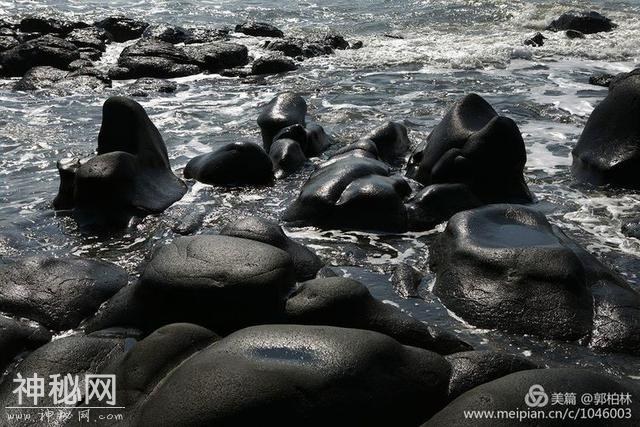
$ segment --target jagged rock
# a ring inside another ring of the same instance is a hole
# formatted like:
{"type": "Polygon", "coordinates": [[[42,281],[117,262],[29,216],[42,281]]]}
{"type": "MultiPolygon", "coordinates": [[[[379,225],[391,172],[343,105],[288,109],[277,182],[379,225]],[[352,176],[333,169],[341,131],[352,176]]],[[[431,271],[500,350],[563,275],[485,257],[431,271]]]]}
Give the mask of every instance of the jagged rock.
{"type": "Polygon", "coordinates": [[[544,45],[544,40],[548,39],[541,33],[539,32],[535,34],[535,35],[524,41],[524,44],[528,46],[536,47],[540,47],[544,45]]]}
{"type": "Polygon", "coordinates": [[[36,66],[50,66],[62,69],[67,69],[70,63],[80,58],[80,53],[75,45],[67,41],[51,35],[46,35],[22,43],[10,49],[0,53],[0,74],[7,76],[21,76],[30,69],[36,66]]]}
{"type": "Polygon", "coordinates": [[[176,91],[178,86],[175,82],[163,79],[153,78],[139,78],[134,83],[129,86],[128,90],[130,95],[133,96],[145,97],[152,93],[172,93],[176,91]]]}
{"type": "Polygon", "coordinates": [[[118,60],[118,68],[110,75],[115,79],[124,79],[146,77],[166,78],[186,76],[199,73],[201,70],[199,66],[194,63],[194,59],[187,55],[184,50],[164,41],[152,38],[143,38],[134,44],[124,49],[121,54],[118,60]]]}
{"type": "Polygon", "coordinates": [[[104,52],[106,49],[106,45],[110,43],[112,39],[112,35],[102,28],[94,27],[87,27],[85,28],[73,30],[70,34],[66,36],[66,40],[74,44],[79,48],[89,48],[104,52]]]}
{"type": "Polygon", "coordinates": [[[289,58],[281,55],[268,55],[259,58],[254,61],[251,68],[251,72],[253,75],[276,74],[297,70],[298,66],[289,58]]]}
{"type": "Polygon", "coordinates": [[[222,70],[246,65],[249,61],[248,54],[248,50],[246,46],[234,43],[217,42],[193,46],[188,46],[183,49],[193,60],[193,62],[205,70],[216,72],[222,70]]]}
{"type": "Polygon", "coordinates": [[[141,37],[144,31],[149,25],[148,23],[142,21],[120,16],[111,16],[95,23],[95,26],[106,30],[112,35],[115,42],[123,42],[141,37]]]}

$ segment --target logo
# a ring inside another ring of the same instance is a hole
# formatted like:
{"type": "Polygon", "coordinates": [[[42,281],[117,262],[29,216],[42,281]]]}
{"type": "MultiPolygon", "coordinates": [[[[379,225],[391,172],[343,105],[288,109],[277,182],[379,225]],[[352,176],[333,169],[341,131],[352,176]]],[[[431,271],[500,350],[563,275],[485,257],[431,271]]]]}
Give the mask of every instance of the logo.
{"type": "Polygon", "coordinates": [[[526,405],[530,407],[543,407],[547,405],[549,401],[549,397],[542,386],[538,384],[535,384],[530,387],[528,392],[524,398],[526,405]]]}

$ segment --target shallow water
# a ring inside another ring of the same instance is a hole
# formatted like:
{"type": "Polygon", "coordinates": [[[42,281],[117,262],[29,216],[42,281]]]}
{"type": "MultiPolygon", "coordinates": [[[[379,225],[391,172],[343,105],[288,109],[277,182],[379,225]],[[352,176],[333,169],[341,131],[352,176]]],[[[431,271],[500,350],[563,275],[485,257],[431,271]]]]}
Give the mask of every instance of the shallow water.
{"type": "MultiPolygon", "coordinates": [[[[182,84],[178,93],[139,99],[164,137],[174,169],[179,174],[189,159],[224,144],[240,140],[259,141],[259,130],[255,122],[261,106],[282,90],[300,91],[309,104],[309,117],[329,130],[342,145],[387,120],[401,120],[408,126],[413,144],[421,143],[453,102],[471,91],[484,96],[500,113],[516,120],[527,144],[526,180],[539,201],[538,208],[584,246],[623,274],[633,286],[640,287],[640,240],[626,238],[619,229],[624,219],[640,212],[640,192],[591,188],[574,182],[570,173],[571,151],[592,109],[606,95],[606,89],[587,84],[592,73],[629,71],[640,62],[640,1],[486,1],[474,0],[278,2],[262,1],[76,1],[0,1],[0,18],[20,16],[36,10],[52,11],[87,21],[120,12],[130,16],[188,26],[232,26],[248,18],[274,23],[291,35],[313,35],[336,29],[351,40],[363,40],[365,48],[355,51],[339,51],[333,56],[306,60],[297,72],[253,82],[207,74],[177,79],[182,84]],[[522,47],[522,41],[544,27],[551,19],[570,8],[596,8],[620,25],[614,32],[590,35],[584,40],[569,40],[561,33],[544,33],[549,39],[542,48],[522,47]],[[384,33],[402,35],[404,39],[384,37],[384,33]]],[[[205,212],[203,232],[214,232],[235,217],[254,214],[276,219],[296,194],[313,167],[266,188],[224,190],[195,183],[183,200],[158,217],[146,217],[119,235],[107,238],[80,234],[72,219],[57,215],[49,208],[58,186],[56,159],[89,155],[95,149],[103,101],[111,94],[124,93],[127,82],[114,82],[114,88],[100,93],[13,93],[10,81],[0,79],[0,255],[40,253],[89,255],[113,261],[135,274],[155,247],[176,236],[170,227],[197,205],[205,212]]],[[[479,348],[499,349],[533,358],[536,362],[551,365],[588,366],[640,379],[640,358],[618,355],[598,355],[583,347],[477,329],[459,320],[425,290],[425,301],[399,299],[388,284],[389,274],[399,262],[406,262],[426,272],[425,289],[433,279],[427,268],[429,244],[439,229],[431,232],[396,235],[317,230],[313,228],[287,229],[288,234],[314,248],[329,264],[345,267],[345,272],[366,282],[376,296],[400,307],[420,319],[450,329],[479,348]]],[[[255,57],[262,53],[255,38],[238,37],[255,57]]],[[[102,63],[114,62],[125,44],[111,45],[102,63]]]]}

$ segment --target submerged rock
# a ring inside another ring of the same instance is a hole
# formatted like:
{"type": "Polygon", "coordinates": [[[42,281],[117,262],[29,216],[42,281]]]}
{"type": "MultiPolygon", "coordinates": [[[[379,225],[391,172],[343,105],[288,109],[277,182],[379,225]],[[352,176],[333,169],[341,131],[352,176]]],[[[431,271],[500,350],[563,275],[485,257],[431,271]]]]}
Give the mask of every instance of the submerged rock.
{"type": "Polygon", "coordinates": [[[323,265],[319,257],[312,251],[303,245],[287,237],[282,228],[276,223],[260,217],[247,217],[226,225],[220,232],[220,234],[258,241],[272,245],[285,251],[291,256],[296,272],[296,281],[304,281],[314,278],[323,265]]]}
{"type": "Polygon", "coordinates": [[[128,87],[128,91],[131,96],[135,96],[144,97],[149,96],[150,93],[174,93],[178,87],[177,83],[169,80],[145,77],[138,79],[128,87]]]}
{"type": "Polygon", "coordinates": [[[110,97],[103,106],[103,120],[98,139],[98,155],[83,163],[76,161],[72,163],[58,162],[61,180],[59,193],[54,202],[55,209],[74,209],[81,223],[123,225],[133,216],[142,216],[152,213],[159,213],[181,198],[186,193],[186,185],[173,174],[162,137],[141,106],[131,99],[123,97],[110,97]]]}
{"type": "Polygon", "coordinates": [[[365,285],[354,280],[340,277],[311,280],[303,283],[289,296],[286,305],[288,320],[295,324],[325,325],[372,330],[388,335],[403,344],[426,349],[442,354],[448,354],[471,349],[469,345],[450,335],[437,332],[420,321],[407,315],[395,307],[381,302],[372,297],[365,285]]]}
{"type": "Polygon", "coordinates": [[[112,16],[114,17],[109,17],[95,23],[95,26],[106,30],[112,35],[115,42],[123,42],[141,37],[144,31],[149,25],[147,22],[121,16],[112,16]]]}
{"type": "Polygon", "coordinates": [[[594,75],[589,78],[589,83],[593,85],[606,87],[610,87],[609,86],[612,80],[615,76],[611,74],[605,73],[600,73],[594,75]]]}
{"type": "Polygon", "coordinates": [[[555,31],[575,30],[585,34],[589,34],[610,31],[618,26],[608,18],[595,11],[571,11],[564,13],[558,18],[552,21],[547,28],[548,30],[555,31]]]}
{"type": "Polygon", "coordinates": [[[76,257],[54,258],[40,256],[14,259],[0,259],[0,311],[37,321],[52,330],[61,331],[77,327],[84,318],[96,312],[99,306],[127,284],[128,276],[124,270],[110,263],[76,257]]]}
{"type": "Polygon", "coordinates": [[[80,58],[80,53],[75,45],[63,39],[50,35],[46,35],[25,42],[5,51],[0,53],[0,74],[7,76],[21,76],[30,69],[37,66],[50,66],[61,69],[67,69],[70,63],[80,58]]]}
{"type": "Polygon", "coordinates": [[[570,39],[583,39],[585,38],[585,34],[579,31],[573,30],[567,30],[565,33],[566,37],[570,39]]]}
{"type": "Polygon", "coordinates": [[[428,418],[444,405],[449,369],[448,363],[435,353],[401,345],[391,338],[375,332],[322,326],[266,325],[241,330],[198,352],[168,374],[136,411],[132,419],[136,425],[157,424],[159,419],[166,426],[183,423],[187,416],[201,424],[210,425],[252,425],[257,424],[291,426],[308,425],[414,425],[428,418]]]}
{"type": "Polygon", "coordinates": [[[52,336],[48,330],[40,326],[17,320],[0,315],[0,350],[0,372],[4,372],[8,364],[17,356],[22,352],[34,350],[50,341],[52,336]]]}
{"type": "Polygon", "coordinates": [[[272,164],[270,157],[259,145],[247,142],[239,142],[231,144],[227,144],[211,153],[198,156],[190,160],[183,171],[186,179],[194,179],[205,184],[237,186],[242,185],[266,185],[271,183],[273,179],[272,164]]]}
{"type": "Polygon", "coordinates": [[[595,108],[588,120],[576,146],[572,151],[573,157],[572,171],[577,180],[589,182],[596,185],[608,184],[613,186],[636,189],[640,188],[640,175],[637,171],[640,167],[640,121],[636,120],[640,113],[640,105],[636,102],[640,94],[640,74],[631,74],[614,78],[611,83],[609,93],[605,99],[595,108]]]}
{"type": "Polygon", "coordinates": [[[525,45],[535,47],[540,47],[544,45],[544,41],[547,39],[542,33],[538,32],[533,36],[528,39],[527,38],[524,42],[525,45]]]}
{"type": "Polygon", "coordinates": [[[498,115],[492,107],[480,96],[471,93],[455,104],[427,138],[426,145],[417,150],[410,159],[407,172],[408,176],[427,186],[433,184],[465,184],[476,197],[486,204],[504,202],[527,203],[532,201],[532,197],[524,180],[523,171],[526,160],[526,152],[524,142],[517,126],[513,120],[498,115]]]}
{"type": "Polygon", "coordinates": [[[247,35],[265,37],[274,37],[279,38],[284,36],[283,32],[274,26],[266,23],[254,22],[244,22],[244,23],[236,25],[235,32],[242,33],[247,35]]]}
{"type": "MultiPolygon", "coordinates": [[[[601,393],[633,396],[640,392],[636,384],[607,375],[594,372],[585,369],[565,368],[555,368],[520,371],[474,388],[459,397],[425,423],[422,427],[458,426],[489,427],[513,425],[513,420],[500,420],[485,418],[470,419],[467,415],[471,411],[518,411],[525,407],[525,397],[532,403],[544,403],[552,408],[550,396],[554,393],[567,393],[563,390],[569,390],[577,396],[594,395],[601,393]],[[544,391],[546,398],[541,395],[539,401],[537,391],[544,391]],[[533,389],[536,384],[540,389],[533,389]]],[[[605,402],[597,406],[584,402],[578,397],[575,405],[571,405],[571,409],[579,413],[595,407],[604,411],[613,411],[622,407],[605,402]]],[[[541,418],[526,417],[517,425],[530,426],[541,426],[541,418]]],[[[626,426],[631,427],[637,423],[633,418],[613,421],[607,425],[626,426]]],[[[640,413],[640,404],[633,399],[625,407],[633,414],[640,413]]],[[[601,426],[603,421],[596,419],[580,420],[579,426],[601,426]]],[[[541,406],[535,409],[546,410],[541,406]]]]}

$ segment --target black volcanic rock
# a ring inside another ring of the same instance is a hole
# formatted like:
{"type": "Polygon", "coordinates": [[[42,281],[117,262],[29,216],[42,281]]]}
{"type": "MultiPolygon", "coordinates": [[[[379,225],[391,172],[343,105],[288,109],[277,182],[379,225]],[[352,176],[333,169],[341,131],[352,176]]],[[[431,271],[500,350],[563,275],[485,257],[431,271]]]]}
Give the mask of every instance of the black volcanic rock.
{"type": "Polygon", "coordinates": [[[279,38],[284,36],[282,31],[272,25],[266,23],[252,22],[244,22],[244,23],[236,25],[235,32],[243,33],[247,35],[265,37],[274,37],[279,38]]]}
{"type": "Polygon", "coordinates": [[[3,52],[0,53],[0,74],[7,76],[21,76],[30,69],[36,66],[50,66],[62,69],[67,69],[70,63],[80,58],[80,53],[75,45],[67,41],[52,35],[47,35],[29,40],[3,52]]]}
{"type": "Polygon", "coordinates": [[[297,141],[286,138],[274,141],[270,148],[269,153],[273,166],[274,173],[277,178],[281,178],[290,174],[294,173],[303,167],[307,159],[300,145],[297,141]]]}
{"type": "Polygon", "coordinates": [[[157,250],[142,274],[138,284],[124,288],[110,300],[102,311],[88,323],[87,330],[92,331],[117,326],[128,326],[150,331],[167,324],[179,322],[193,323],[223,334],[251,325],[283,321],[285,297],[294,285],[296,273],[293,261],[287,252],[269,244],[237,237],[218,235],[199,235],[178,238],[157,250]]]}
{"type": "Polygon", "coordinates": [[[286,305],[286,310],[289,321],[294,324],[324,325],[371,330],[386,334],[403,344],[426,349],[442,354],[448,354],[471,349],[469,345],[450,335],[435,331],[422,322],[407,315],[395,307],[381,302],[372,297],[365,285],[354,280],[340,277],[311,280],[303,283],[289,296],[286,305]]]}
{"type": "Polygon", "coordinates": [[[578,31],[584,34],[588,34],[611,31],[613,29],[618,26],[608,18],[595,11],[571,11],[564,13],[558,18],[552,21],[547,28],[548,30],[557,31],[573,30],[578,31]]]}
{"type": "Polygon", "coordinates": [[[446,357],[447,361],[452,365],[452,373],[449,386],[449,398],[454,399],[469,390],[481,385],[505,376],[515,372],[534,369],[539,367],[525,358],[505,353],[489,351],[470,351],[456,353],[446,357]]]}
{"type": "Polygon", "coordinates": [[[339,425],[416,425],[444,406],[449,372],[449,364],[435,353],[402,345],[385,335],[369,331],[322,326],[264,325],[241,330],[194,354],[166,376],[129,419],[136,425],[176,426],[181,424],[241,426],[245,425],[314,426],[339,425]]]}
{"type": "Polygon", "coordinates": [[[274,143],[280,139],[289,139],[298,142],[305,156],[310,158],[319,156],[322,153],[331,145],[331,138],[327,135],[322,126],[312,123],[306,125],[294,124],[286,127],[277,132],[273,138],[274,143]]]}
{"type": "Polygon", "coordinates": [[[24,321],[20,321],[0,315],[0,354],[0,372],[4,372],[7,366],[12,360],[16,356],[25,351],[31,351],[45,344],[51,340],[51,335],[48,330],[40,326],[33,325],[24,321]]]}
{"type": "Polygon", "coordinates": [[[484,203],[495,203],[504,202],[527,203],[532,201],[532,197],[524,180],[523,171],[526,160],[526,152],[524,142],[517,126],[513,120],[498,115],[492,107],[480,96],[471,93],[455,104],[430,134],[424,147],[420,147],[412,156],[408,166],[407,175],[425,185],[458,183],[467,185],[475,196],[484,203]]]}
{"type": "Polygon", "coordinates": [[[118,68],[114,69],[111,75],[115,79],[125,79],[147,77],[168,78],[185,76],[199,73],[201,69],[187,53],[182,49],[170,43],[154,38],[143,38],[134,44],[125,48],[122,52],[118,60],[118,68]]]}
{"type": "Polygon", "coordinates": [[[533,36],[528,39],[527,38],[524,42],[525,45],[535,47],[540,47],[544,45],[544,40],[548,39],[541,33],[539,32],[533,36]]]}
{"type": "MultiPolygon", "coordinates": [[[[258,117],[257,122],[260,128],[264,147],[268,151],[276,135],[283,129],[292,125],[298,125],[305,126],[305,119],[307,111],[307,105],[304,99],[300,96],[293,93],[286,92],[278,95],[269,102],[258,117]]],[[[282,136],[286,138],[290,138],[290,136],[282,136]]]]}
{"type": "Polygon", "coordinates": [[[103,120],[98,139],[97,156],[83,163],[76,161],[69,163],[58,162],[61,180],[59,193],[54,202],[54,208],[59,209],[75,209],[81,222],[125,224],[131,216],[142,216],[151,213],[159,213],[181,198],[186,193],[186,185],[173,174],[162,136],[150,120],[141,105],[131,99],[123,97],[110,97],[103,106],[103,120]]]}
{"type": "Polygon", "coordinates": [[[314,278],[323,265],[319,257],[312,251],[303,245],[287,237],[282,228],[276,223],[260,217],[247,217],[226,225],[220,232],[220,234],[258,241],[269,244],[285,251],[291,256],[296,272],[296,277],[297,281],[304,281],[314,278]]]}
{"type": "Polygon", "coordinates": [[[191,31],[181,27],[164,24],[151,24],[146,27],[142,34],[142,38],[156,38],[169,43],[174,44],[183,43],[191,37],[191,31]]]}
{"type": "Polygon", "coordinates": [[[640,105],[637,101],[640,96],[640,74],[631,73],[613,79],[610,85],[609,94],[594,110],[588,120],[576,146],[573,150],[573,160],[572,171],[577,180],[589,182],[596,185],[608,184],[613,186],[636,189],[640,188],[640,175],[637,170],[640,166],[640,121],[636,120],[640,112],[640,105]]]}
{"type": "Polygon", "coordinates": [[[121,16],[112,16],[114,17],[109,17],[95,23],[95,26],[106,30],[112,35],[115,42],[123,42],[141,37],[144,31],[149,25],[148,23],[138,20],[121,16]]]}
{"type": "Polygon", "coordinates": [[[271,183],[273,179],[272,163],[270,158],[263,148],[256,144],[248,142],[238,142],[228,144],[208,154],[204,154],[191,159],[183,171],[186,179],[194,179],[205,184],[234,186],[239,185],[266,185],[271,183]]]}
{"type": "Polygon", "coordinates": [[[247,47],[243,45],[235,43],[219,42],[214,42],[210,43],[184,47],[184,51],[192,58],[193,62],[205,70],[214,72],[222,70],[246,65],[249,61],[247,47]]]}
{"type": "Polygon", "coordinates": [[[177,83],[169,80],[145,77],[137,79],[134,83],[129,86],[128,91],[131,96],[135,96],[144,97],[149,96],[150,93],[174,93],[178,87],[177,83]]]}
{"type": "Polygon", "coordinates": [[[407,216],[404,199],[412,192],[408,184],[401,176],[392,176],[389,166],[375,159],[352,156],[348,156],[335,161],[324,164],[313,173],[304,185],[296,200],[283,213],[283,220],[299,225],[314,225],[326,228],[366,229],[390,231],[403,231],[407,229],[407,216]]]}
{"type": "Polygon", "coordinates": [[[14,259],[1,259],[0,264],[0,311],[37,321],[52,330],[61,331],[77,327],[82,320],[96,311],[100,305],[127,284],[128,276],[124,270],[110,263],[76,257],[56,258],[38,256],[14,259]]]}
{"type": "Polygon", "coordinates": [[[402,162],[409,149],[410,143],[407,130],[403,124],[394,122],[388,122],[366,135],[363,139],[372,141],[376,146],[379,159],[391,164],[397,164],[402,162]]]}
{"type": "Polygon", "coordinates": [[[44,15],[32,15],[24,18],[20,21],[19,28],[21,32],[26,33],[56,34],[63,36],[78,28],[83,28],[88,26],[88,24],[68,21],[44,15]]]}
{"type": "Polygon", "coordinates": [[[254,75],[277,74],[296,70],[298,67],[292,59],[282,55],[267,55],[259,58],[254,61],[251,68],[251,73],[254,75]]]}

